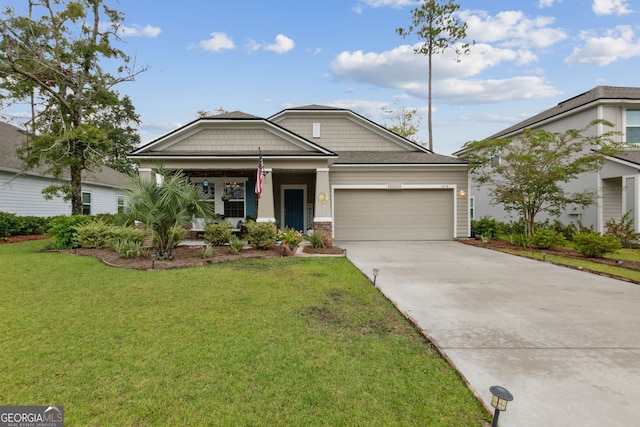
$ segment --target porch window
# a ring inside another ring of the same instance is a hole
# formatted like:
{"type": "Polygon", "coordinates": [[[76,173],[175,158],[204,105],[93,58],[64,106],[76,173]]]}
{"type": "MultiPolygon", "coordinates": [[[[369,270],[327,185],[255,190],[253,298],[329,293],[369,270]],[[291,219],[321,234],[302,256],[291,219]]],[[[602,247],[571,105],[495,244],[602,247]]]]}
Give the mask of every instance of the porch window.
{"type": "Polygon", "coordinates": [[[224,201],[224,216],[227,217],[245,218],[245,182],[227,181],[229,182],[225,182],[223,199],[224,201]]]}
{"type": "Polygon", "coordinates": [[[215,199],[215,191],[214,184],[205,179],[201,182],[196,182],[195,185],[201,192],[201,194],[203,194],[204,199],[215,199]]]}
{"type": "Polygon", "coordinates": [[[626,142],[631,143],[640,143],[640,110],[626,110],[626,142]]]}
{"type": "Polygon", "coordinates": [[[82,192],[82,214],[85,215],[91,215],[91,193],[89,192],[82,192]]]}

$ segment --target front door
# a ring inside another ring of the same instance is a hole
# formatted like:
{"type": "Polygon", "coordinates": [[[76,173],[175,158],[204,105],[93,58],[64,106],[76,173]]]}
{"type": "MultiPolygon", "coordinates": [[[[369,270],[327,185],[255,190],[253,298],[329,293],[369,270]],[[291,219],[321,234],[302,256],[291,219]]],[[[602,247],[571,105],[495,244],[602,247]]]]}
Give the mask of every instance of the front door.
{"type": "Polygon", "coordinates": [[[304,230],[304,190],[299,188],[283,189],[284,200],[283,207],[283,227],[289,227],[298,230],[304,230]]]}

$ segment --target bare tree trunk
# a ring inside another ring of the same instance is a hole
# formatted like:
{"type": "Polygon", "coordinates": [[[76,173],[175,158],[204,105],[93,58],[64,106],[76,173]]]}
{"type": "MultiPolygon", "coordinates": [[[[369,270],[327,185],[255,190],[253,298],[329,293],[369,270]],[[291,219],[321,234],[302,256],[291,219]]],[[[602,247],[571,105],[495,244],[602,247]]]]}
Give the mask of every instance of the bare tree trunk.
{"type": "Polygon", "coordinates": [[[79,215],[83,213],[82,187],[81,178],[82,169],[74,165],[70,166],[70,175],[71,195],[72,215],[79,215]]]}
{"type": "Polygon", "coordinates": [[[429,64],[428,65],[428,147],[430,151],[433,151],[433,143],[432,120],[432,54],[428,54],[428,60],[429,64]]]}

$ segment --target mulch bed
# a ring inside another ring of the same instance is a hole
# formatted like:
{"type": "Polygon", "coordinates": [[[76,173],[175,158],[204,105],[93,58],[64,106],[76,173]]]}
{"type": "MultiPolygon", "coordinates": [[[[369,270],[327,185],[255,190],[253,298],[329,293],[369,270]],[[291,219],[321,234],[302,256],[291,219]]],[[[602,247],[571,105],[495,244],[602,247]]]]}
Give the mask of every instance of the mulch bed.
{"type": "MultiPolygon", "coordinates": [[[[544,251],[548,255],[555,255],[585,261],[624,268],[635,271],[640,271],[640,262],[629,261],[625,261],[621,264],[617,263],[615,259],[601,258],[590,258],[585,256],[574,250],[567,248],[552,248],[544,251]]],[[[485,242],[478,240],[471,239],[469,240],[458,240],[462,243],[470,245],[498,251],[508,249],[519,251],[524,249],[507,241],[501,240],[496,240],[485,242]]],[[[536,252],[540,255],[536,259],[542,259],[543,251],[539,249],[533,248],[526,248],[527,252],[536,252]]],[[[609,276],[619,278],[619,277],[601,273],[593,272],[609,276]]],[[[624,278],[622,280],[632,281],[624,278]]]]}
{"type": "MultiPolygon", "coordinates": [[[[216,246],[212,247],[213,252],[211,257],[205,257],[200,246],[178,246],[175,250],[173,260],[154,260],[151,251],[145,256],[134,258],[121,258],[112,248],[96,249],[89,249],[81,248],[55,251],[81,256],[90,256],[98,259],[108,265],[116,267],[145,270],[152,269],[170,269],[194,267],[226,262],[243,259],[259,259],[281,257],[282,251],[280,245],[274,244],[263,250],[252,248],[243,249],[239,254],[232,254],[228,246],[216,246]]],[[[314,249],[308,245],[298,249],[309,255],[336,255],[343,254],[343,249],[336,247],[320,249],[314,249]]],[[[11,236],[5,239],[0,239],[0,243],[15,243],[24,241],[45,239],[49,237],[45,235],[31,235],[27,236],[11,236]]]]}

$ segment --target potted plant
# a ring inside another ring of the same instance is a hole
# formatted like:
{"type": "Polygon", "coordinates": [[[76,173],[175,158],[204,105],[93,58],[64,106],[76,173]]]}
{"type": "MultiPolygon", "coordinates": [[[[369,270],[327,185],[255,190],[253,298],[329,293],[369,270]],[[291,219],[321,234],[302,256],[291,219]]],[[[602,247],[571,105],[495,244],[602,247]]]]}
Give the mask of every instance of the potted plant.
{"type": "Polygon", "coordinates": [[[296,253],[298,246],[304,239],[304,234],[301,232],[289,227],[285,227],[284,229],[278,231],[277,235],[277,239],[281,241],[281,245],[283,252],[284,256],[290,256],[296,253]]]}

